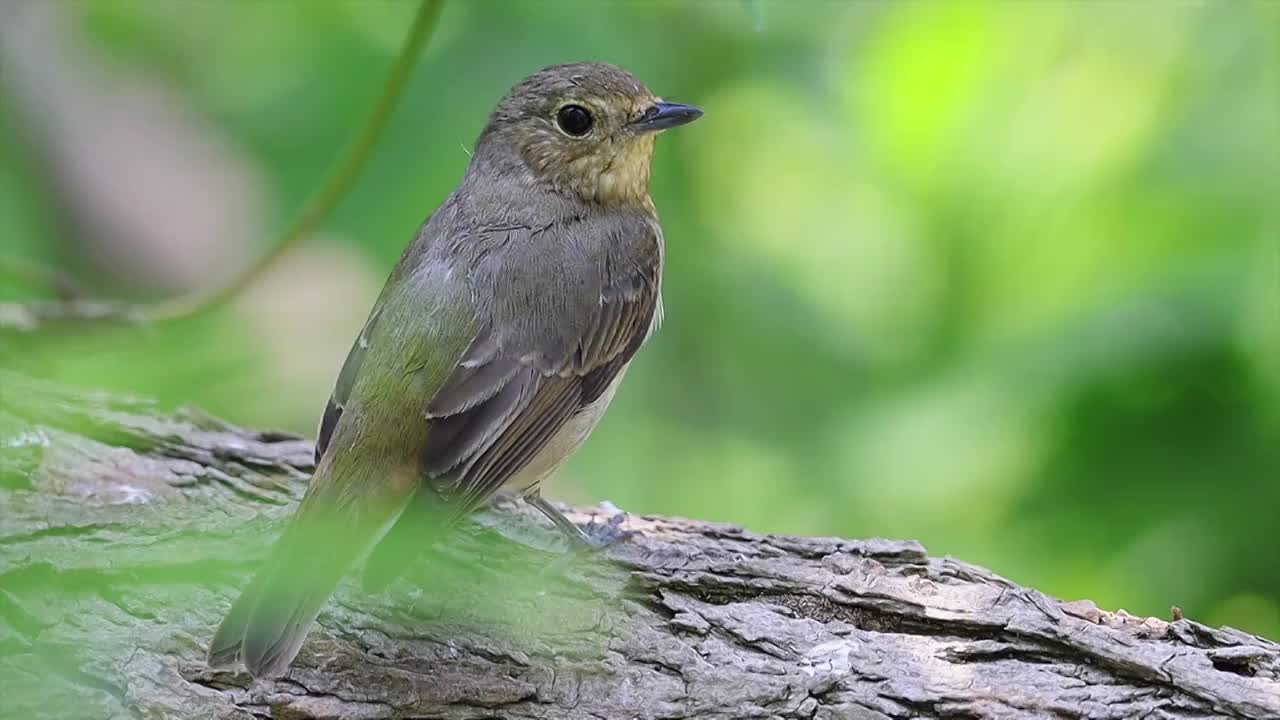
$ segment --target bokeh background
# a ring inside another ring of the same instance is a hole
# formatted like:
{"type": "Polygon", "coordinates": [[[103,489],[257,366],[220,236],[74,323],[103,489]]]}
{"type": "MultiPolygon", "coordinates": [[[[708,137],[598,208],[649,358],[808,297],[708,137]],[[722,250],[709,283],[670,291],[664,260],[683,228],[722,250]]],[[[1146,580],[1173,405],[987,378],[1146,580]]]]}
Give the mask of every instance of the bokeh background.
{"type": "MultiPolygon", "coordinates": [[[[637,361],[607,420],[548,494],[585,503],[607,498],[626,510],[725,520],[764,532],[909,537],[1058,595],[1165,617],[1175,603],[1196,619],[1280,637],[1280,21],[1280,3],[1066,2],[451,2],[359,184],[318,231],[226,310],[200,320],[141,329],[92,324],[25,334],[0,346],[0,363],[62,382],[124,390],[197,405],[239,423],[312,433],[339,366],[383,279],[420,222],[457,182],[492,103],[522,75],[551,62],[602,58],[629,67],[661,95],[704,106],[707,117],[660,140],[653,189],[668,232],[667,325],[637,361]]],[[[219,284],[250,263],[307,199],[375,100],[416,7],[411,1],[30,1],[0,7],[0,265],[0,301],[52,297],[25,269],[33,262],[65,273],[95,296],[148,302],[219,284]]]]}

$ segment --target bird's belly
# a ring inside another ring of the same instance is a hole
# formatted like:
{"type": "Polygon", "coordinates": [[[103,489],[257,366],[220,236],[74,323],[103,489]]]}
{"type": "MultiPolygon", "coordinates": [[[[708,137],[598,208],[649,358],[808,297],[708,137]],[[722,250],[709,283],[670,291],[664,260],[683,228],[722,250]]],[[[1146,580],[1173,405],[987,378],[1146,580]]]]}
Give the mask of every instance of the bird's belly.
{"type": "Polygon", "coordinates": [[[560,469],[581,446],[605,413],[626,371],[625,366],[597,400],[573,415],[538,454],[533,457],[527,465],[504,484],[502,489],[523,494],[532,491],[544,480],[560,469]]]}

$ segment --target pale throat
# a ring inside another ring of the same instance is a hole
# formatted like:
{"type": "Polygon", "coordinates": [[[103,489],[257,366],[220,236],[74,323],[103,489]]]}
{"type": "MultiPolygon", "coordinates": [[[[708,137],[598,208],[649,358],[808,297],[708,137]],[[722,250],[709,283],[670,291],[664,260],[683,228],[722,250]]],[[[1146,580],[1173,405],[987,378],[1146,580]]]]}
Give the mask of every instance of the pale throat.
{"type": "Polygon", "coordinates": [[[655,135],[647,134],[626,140],[615,147],[613,154],[597,153],[574,160],[569,167],[569,184],[583,199],[607,205],[647,205],[649,201],[650,177],[655,135]]]}

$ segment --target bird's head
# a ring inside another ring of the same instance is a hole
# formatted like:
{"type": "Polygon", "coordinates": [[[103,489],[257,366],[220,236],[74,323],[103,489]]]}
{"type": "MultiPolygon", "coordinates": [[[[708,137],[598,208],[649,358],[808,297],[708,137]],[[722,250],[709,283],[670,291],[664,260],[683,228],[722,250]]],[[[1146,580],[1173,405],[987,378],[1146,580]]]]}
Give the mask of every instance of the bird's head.
{"type": "Polygon", "coordinates": [[[639,204],[647,201],[655,135],[660,131],[696,120],[703,112],[696,107],[663,101],[627,71],[607,63],[577,63],[552,66],[536,72],[512,88],[495,109],[477,145],[477,151],[512,151],[536,178],[591,202],[612,205],[639,204]]]}

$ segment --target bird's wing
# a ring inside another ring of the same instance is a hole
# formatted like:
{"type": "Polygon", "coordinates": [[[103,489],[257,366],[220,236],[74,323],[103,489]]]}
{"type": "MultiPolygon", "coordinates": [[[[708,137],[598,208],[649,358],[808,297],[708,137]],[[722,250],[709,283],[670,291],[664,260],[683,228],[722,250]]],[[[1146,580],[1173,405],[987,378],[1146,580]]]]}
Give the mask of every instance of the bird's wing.
{"type": "Polygon", "coordinates": [[[365,323],[347,355],[322,416],[314,452],[316,463],[318,467],[327,450],[336,428],[350,400],[354,387],[387,304],[393,302],[406,280],[414,270],[420,267],[433,246],[433,235],[440,233],[432,225],[435,214],[427,218],[414,241],[410,243],[388,278],[365,323]]]}
{"type": "Polygon", "coordinates": [[[543,228],[513,239],[523,250],[493,264],[490,278],[499,298],[463,358],[425,408],[431,423],[422,457],[429,485],[445,499],[454,518],[475,509],[536,456],[573,415],[602,396],[644,341],[658,309],[661,262],[660,229],[647,218],[639,221],[543,228]]]}
{"type": "MultiPolygon", "coordinates": [[[[474,509],[537,454],[574,413],[599,398],[644,341],[658,311],[662,256],[660,227],[647,215],[592,223],[571,223],[542,228],[506,227],[483,230],[453,246],[463,253],[475,252],[469,272],[474,284],[498,296],[472,327],[477,329],[469,345],[428,401],[423,412],[429,424],[420,457],[425,476],[456,517],[474,509]]],[[[424,241],[411,246],[385,287],[345,361],[322,418],[316,448],[317,466],[325,455],[371,352],[401,361],[414,353],[405,348],[387,354],[385,345],[405,343],[404,319],[386,320],[401,304],[436,300],[401,292],[413,269],[431,261],[424,241]]],[[[434,346],[420,351],[437,354],[447,342],[430,334],[417,342],[434,346]]],[[[457,317],[452,329],[472,324],[457,317]]]]}
{"type": "Polygon", "coordinates": [[[596,400],[607,390],[646,338],[657,312],[662,258],[660,228],[648,215],[580,225],[567,224],[537,229],[521,227],[493,228],[471,235],[455,248],[470,257],[454,266],[456,273],[465,273],[476,296],[485,299],[475,320],[477,329],[450,372],[418,410],[426,419],[426,433],[418,457],[422,481],[415,498],[381,539],[366,563],[364,585],[377,591],[397,576],[409,560],[454,520],[476,509],[535,457],[575,413],[596,400]]]}
{"type": "Polygon", "coordinates": [[[321,421],[314,452],[315,463],[318,467],[326,452],[338,423],[342,416],[351,393],[351,389],[363,363],[368,348],[369,338],[375,328],[382,306],[378,304],[373,309],[366,323],[349,352],[340,372],[333,391],[326,405],[321,421]]]}

